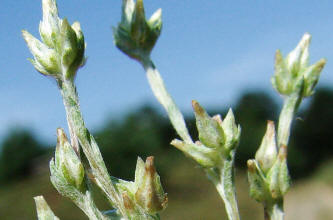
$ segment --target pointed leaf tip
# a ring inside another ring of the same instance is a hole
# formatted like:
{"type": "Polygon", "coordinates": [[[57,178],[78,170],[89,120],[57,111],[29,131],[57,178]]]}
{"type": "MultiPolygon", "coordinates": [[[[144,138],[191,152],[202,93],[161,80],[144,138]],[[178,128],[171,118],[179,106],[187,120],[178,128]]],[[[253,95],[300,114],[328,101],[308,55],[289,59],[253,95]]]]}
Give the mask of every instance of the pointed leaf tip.
{"type": "Polygon", "coordinates": [[[195,113],[199,115],[205,115],[206,112],[205,111],[201,105],[195,100],[192,100],[192,106],[194,110],[195,113]]]}

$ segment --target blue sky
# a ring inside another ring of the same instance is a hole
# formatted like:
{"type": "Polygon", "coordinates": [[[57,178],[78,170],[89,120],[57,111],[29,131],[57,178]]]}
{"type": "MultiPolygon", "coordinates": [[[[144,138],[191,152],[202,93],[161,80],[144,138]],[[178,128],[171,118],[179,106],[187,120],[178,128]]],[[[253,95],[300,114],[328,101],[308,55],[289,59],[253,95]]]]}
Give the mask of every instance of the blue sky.
{"type": "MultiPolygon", "coordinates": [[[[190,112],[190,100],[195,99],[205,106],[218,106],[225,107],[232,106],[242,92],[254,88],[264,89],[273,94],[270,81],[273,71],[274,54],[276,49],[281,49],[284,55],[295,47],[304,32],[308,32],[313,36],[310,50],[311,62],[315,62],[324,56],[328,61],[318,86],[333,86],[332,64],[333,38],[333,2],[329,0],[315,1],[282,0],[278,1],[270,1],[172,0],[145,0],[146,13],[148,17],[157,9],[162,7],[164,24],[161,37],[153,51],[152,58],[163,76],[170,92],[183,111],[190,112]]],[[[146,80],[144,71],[139,64],[125,56],[113,45],[111,26],[116,26],[120,18],[121,0],[102,0],[96,1],[74,0],[58,0],[60,17],[67,17],[70,22],[80,21],[87,45],[86,55],[88,59],[87,65],[78,72],[76,80],[83,114],[88,128],[92,130],[97,129],[102,122],[111,117],[116,118],[138,106],[143,103],[153,103],[157,105],[146,80]]],[[[38,36],[38,24],[42,17],[41,1],[11,0],[1,0],[0,11],[0,98],[0,138],[4,136],[10,128],[21,126],[31,127],[40,138],[51,143],[55,142],[55,131],[57,127],[67,127],[61,98],[55,83],[49,78],[44,77],[35,71],[32,65],[27,60],[31,55],[21,36],[21,30],[26,29],[34,35],[38,36]]]]}

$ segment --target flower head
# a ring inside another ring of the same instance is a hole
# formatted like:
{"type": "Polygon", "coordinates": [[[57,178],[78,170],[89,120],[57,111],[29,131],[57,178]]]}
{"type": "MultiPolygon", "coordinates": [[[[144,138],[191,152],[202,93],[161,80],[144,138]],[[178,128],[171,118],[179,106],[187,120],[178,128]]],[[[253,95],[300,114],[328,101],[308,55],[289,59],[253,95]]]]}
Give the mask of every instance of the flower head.
{"type": "Polygon", "coordinates": [[[160,34],[162,26],[162,22],[161,17],[162,13],[160,8],[153,14],[149,20],[146,20],[144,8],[143,4],[143,0],[137,0],[135,4],[133,0],[123,0],[122,14],[122,18],[120,22],[117,27],[113,28],[114,41],[116,46],[123,52],[130,57],[137,60],[141,62],[149,57],[152,50],[160,34]]]}
{"type": "Polygon", "coordinates": [[[66,19],[63,20],[58,17],[58,10],[55,0],[42,0],[43,10],[43,19],[40,23],[39,30],[42,42],[25,30],[22,31],[22,35],[35,59],[30,60],[36,69],[41,73],[45,75],[49,75],[54,77],[57,79],[73,79],[76,73],[78,68],[82,66],[85,60],[84,55],[85,46],[84,37],[80,28],[80,24],[76,22],[71,26],[66,19]]]}
{"type": "Polygon", "coordinates": [[[216,115],[212,117],[204,110],[197,101],[192,101],[192,105],[193,107],[196,120],[196,125],[198,130],[199,136],[199,141],[194,142],[182,141],[176,139],[171,142],[171,144],[192,158],[196,161],[202,166],[206,168],[218,167],[222,164],[224,159],[226,158],[230,159],[234,153],[237,146],[239,142],[241,130],[240,126],[236,124],[234,116],[231,109],[229,111],[225,119],[223,121],[220,115],[216,115]]]}
{"type": "Polygon", "coordinates": [[[289,95],[293,93],[297,93],[305,97],[309,96],[313,94],[314,88],[317,83],[319,79],[320,74],[325,65],[326,61],[324,58],[320,60],[314,64],[309,66],[309,46],[311,38],[310,34],[305,33],[301,40],[295,49],[289,53],[285,60],[279,50],[276,51],[275,62],[275,73],[272,79],[272,83],[276,90],[281,94],[285,95],[289,95]]]}

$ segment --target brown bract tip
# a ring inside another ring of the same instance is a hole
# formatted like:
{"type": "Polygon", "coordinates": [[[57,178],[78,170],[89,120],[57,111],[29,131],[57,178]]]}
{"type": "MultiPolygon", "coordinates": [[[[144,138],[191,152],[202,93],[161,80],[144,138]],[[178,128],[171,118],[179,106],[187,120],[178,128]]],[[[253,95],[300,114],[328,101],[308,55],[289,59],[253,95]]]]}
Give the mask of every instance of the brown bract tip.
{"type": "Polygon", "coordinates": [[[220,114],[218,114],[212,117],[212,119],[216,121],[221,125],[222,125],[222,118],[220,114]]]}
{"type": "Polygon", "coordinates": [[[248,170],[249,172],[254,173],[255,173],[256,169],[256,166],[254,161],[252,160],[248,160],[247,162],[248,170]]]}
{"type": "Polygon", "coordinates": [[[281,145],[279,150],[279,154],[278,155],[280,160],[283,160],[287,158],[287,146],[285,145],[281,145]]]}
{"type": "Polygon", "coordinates": [[[192,100],[192,106],[196,114],[197,113],[198,115],[202,115],[206,112],[205,111],[196,100],[192,100]]]}
{"type": "Polygon", "coordinates": [[[326,59],[322,59],[319,61],[319,65],[318,67],[321,71],[323,69],[326,63],[326,59]]]}
{"type": "Polygon", "coordinates": [[[58,145],[62,145],[66,142],[68,142],[67,136],[66,135],[63,129],[61,128],[57,128],[57,143],[58,145]]]}
{"type": "Polygon", "coordinates": [[[132,210],[134,209],[134,205],[132,201],[126,192],[123,192],[122,195],[124,207],[127,209],[125,210],[132,210]]]}
{"type": "Polygon", "coordinates": [[[154,165],[154,157],[152,156],[150,156],[146,158],[145,167],[146,172],[147,172],[152,176],[154,175],[156,171],[154,165]]]}
{"type": "Polygon", "coordinates": [[[199,141],[195,141],[195,144],[197,145],[201,145],[203,144],[199,141]]]}
{"type": "Polygon", "coordinates": [[[269,138],[273,138],[275,134],[275,126],[274,121],[268,120],[267,123],[267,133],[266,133],[269,138]]]}

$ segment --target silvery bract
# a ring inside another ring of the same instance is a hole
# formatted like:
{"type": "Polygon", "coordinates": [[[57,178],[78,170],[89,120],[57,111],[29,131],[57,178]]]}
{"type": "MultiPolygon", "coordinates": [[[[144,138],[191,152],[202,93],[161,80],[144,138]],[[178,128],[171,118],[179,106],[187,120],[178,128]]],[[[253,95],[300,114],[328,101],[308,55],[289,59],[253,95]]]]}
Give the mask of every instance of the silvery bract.
{"type": "Polygon", "coordinates": [[[309,66],[309,46],[311,39],[311,34],[305,33],[301,40],[295,49],[289,53],[287,57],[284,59],[280,51],[277,49],[275,60],[275,73],[272,79],[272,83],[275,88],[280,94],[287,95],[294,93],[301,94],[304,98],[313,94],[314,88],[317,83],[319,79],[320,74],[326,62],[325,58],[320,60],[314,64],[309,66]]]}
{"type": "Polygon", "coordinates": [[[155,44],[160,34],[162,26],[162,22],[161,17],[162,13],[160,8],[153,14],[149,20],[146,20],[144,11],[143,0],[137,0],[135,4],[133,0],[123,0],[122,15],[121,21],[116,28],[113,28],[114,41],[116,46],[123,52],[130,57],[142,62],[144,60],[149,58],[151,51],[155,44]]]}
{"type": "Polygon", "coordinates": [[[43,19],[40,23],[39,30],[42,41],[39,40],[34,37],[28,32],[24,30],[22,32],[24,38],[34,58],[30,60],[34,66],[41,74],[54,76],[57,80],[73,79],[78,68],[84,64],[84,54],[85,46],[84,37],[80,28],[80,24],[76,21],[71,27],[66,19],[63,20],[58,17],[58,12],[55,0],[43,0],[43,19]]]}

